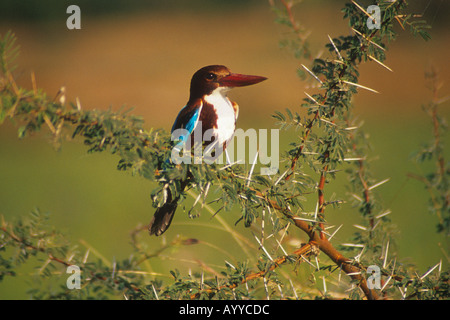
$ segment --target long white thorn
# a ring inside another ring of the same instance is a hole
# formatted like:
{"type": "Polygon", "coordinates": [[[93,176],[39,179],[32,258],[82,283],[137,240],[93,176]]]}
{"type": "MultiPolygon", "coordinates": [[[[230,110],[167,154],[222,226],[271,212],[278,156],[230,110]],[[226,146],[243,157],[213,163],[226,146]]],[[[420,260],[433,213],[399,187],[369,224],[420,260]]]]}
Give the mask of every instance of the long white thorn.
{"type": "Polygon", "coordinates": [[[362,248],[365,246],[362,244],[346,243],[342,243],[344,244],[340,244],[344,246],[354,247],[358,247],[362,248]]]}
{"type": "Polygon", "coordinates": [[[351,29],[357,34],[362,37],[367,41],[368,41],[372,44],[379,48],[380,50],[385,51],[387,50],[375,42],[372,41],[366,37],[362,33],[357,30],[353,28],[351,29]]]}
{"type": "Polygon", "coordinates": [[[384,64],[380,61],[378,60],[374,57],[370,55],[368,55],[369,58],[373,61],[374,61],[385,68],[391,72],[393,72],[393,70],[391,68],[384,64]]]}
{"type": "Polygon", "coordinates": [[[272,262],[274,261],[270,254],[267,251],[260,241],[256,235],[254,235],[254,236],[261,248],[268,257],[272,262]]]}
{"type": "Polygon", "coordinates": [[[330,36],[328,34],[328,37],[336,52],[337,53],[340,60],[343,61],[343,59],[335,44],[330,36]]]}
{"type": "Polygon", "coordinates": [[[386,249],[383,263],[383,268],[386,268],[387,258],[388,257],[389,245],[390,244],[389,239],[386,245],[386,249]]]}
{"type": "Polygon", "coordinates": [[[330,241],[334,236],[340,229],[343,225],[342,223],[329,237],[328,240],[330,241]]]}
{"type": "Polygon", "coordinates": [[[380,219],[382,217],[390,214],[392,212],[389,210],[386,211],[374,217],[377,219],[380,219]]]}
{"type": "Polygon", "coordinates": [[[157,300],[159,300],[159,297],[153,284],[152,283],[152,288],[154,293],[157,300]]]}
{"type": "Polygon", "coordinates": [[[381,181],[375,184],[368,188],[368,190],[371,190],[389,181],[391,179],[389,178],[386,179],[381,181]]]}
{"type": "Polygon", "coordinates": [[[296,290],[291,279],[289,279],[289,281],[291,285],[294,295],[296,299],[297,300],[298,300],[298,296],[296,292],[296,290]]]}
{"type": "Polygon", "coordinates": [[[320,222],[315,219],[310,219],[298,217],[293,217],[294,220],[300,220],[310,222],[317,223],[320,222]]]}
{"type": "Polygon", "coordinates": [[[420,280],[422,280],[426,277],[439,266],[441,265],[441,262],[440,262],[433,267],[428,270],[425,274],[420,277],[420,280]]]}
{"type": "Polygon", "coordinates": [[[392,278],[392,276],[389,276],[389,277],[386,281],[381,289],[381,291],[383,291],[389,282],[392,278]]]}
{"type": "Polygon", "coordinates": [[[255,155],[255,157],[250,171],[247,179],[248,180],[246,185],[247,187],[249,186],[251,181],[251,177],[253,173],[254,168],[256,164],[256,160],[258,156],[259,152],[259,150],[258,150],[255,155]]]}
{"type": "Polygon", "coordinates": [[[225,166],[219,169],[220,170],[224,170],[236,164],[239,164],[243,162],[243,160],[241,159],[239,160],[238,160],[232,163],[228,164],[225,166]]]}
{"type": "Polygon", "coordinates": [[[306,92],[304,92],[307,97],[313,101],[319,106],[321,105],[316,101],[318,100],[315,99],[310,95],[306,92]]]}
{"type": "Polygon", "coordinates": [[[302,63],[302,67],[312,76],[321,84],[323,84],[323,82],[310,70],[304,65],[302,63]]]}
{"type": "Polygon", "coordinates": [[[313,264],[302,255],[300,257],[306,262],[312,266],[314,268],[315,268],[317,267],[313,264]]]}
{"type": "Polygon", "coordinates": [[[363,226],[355,224],[353,226],[356,228],[360,229],[364,231],[367,231],[367,228],[363,226]]]}
{"type": "Polygon", "coordinates": [[[344,80],[340,80],[343,82],[347,84],[352,85],[366,90],[376,93],[380,93],[376,90],[359,84],[344,80]]]}
{"type": "Polygon", "coordinates": [[[366,15],[370,18],[372,18],[372,17],[363,7],[353,0],[352,1],[352,3],[366,15]]]}
{"type": "Polygon", "coordinates": [[[319,202],[316,202],[315,212],[314,215],[314,219],[317,220],[319,206],[319,202]]]}
{"type": "Polygon", "coordinates": [[[277,180],[274,185],[276,186],[287,173],[290,169],[287,169],[277,180]]]}

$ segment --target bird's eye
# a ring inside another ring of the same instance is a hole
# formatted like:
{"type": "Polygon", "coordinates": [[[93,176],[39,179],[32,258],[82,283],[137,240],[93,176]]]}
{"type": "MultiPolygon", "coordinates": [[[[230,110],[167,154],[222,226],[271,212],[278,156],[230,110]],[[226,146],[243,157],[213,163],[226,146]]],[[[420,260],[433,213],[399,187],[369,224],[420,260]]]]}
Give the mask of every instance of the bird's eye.
{"type": "Polygon", "coordinates": [[[217,76],[213,73],[209,73],[206,75],[206,79],[212,81],[210,80],[214,80],[216,77],[217,76]]]}

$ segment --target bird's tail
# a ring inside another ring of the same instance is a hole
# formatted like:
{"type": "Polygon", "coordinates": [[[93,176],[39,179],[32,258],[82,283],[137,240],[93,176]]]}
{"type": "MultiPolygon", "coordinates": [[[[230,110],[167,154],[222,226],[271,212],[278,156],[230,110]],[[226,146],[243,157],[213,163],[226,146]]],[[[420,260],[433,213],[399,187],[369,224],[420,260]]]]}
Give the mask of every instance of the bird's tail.
{"type": "MultiPolygon", "coordinates": [[[[162,234],[169,228],[178,205],[178,201],[180,200],[180,195],[174,197],[171,192],[169,188],[167,188],[167,200],[162,206],[157,209],[150,223],[148,228],[150,235],[154,235],[158,236],[162,234]]],[[[184,191],[187,186],[189,181],[193,178],[192,174],[188,171],[187,178],[181,181],[180,188],[180,193],[184,191]]]]}
{"type": "Polygon", "coordinates": [[[176,210],[177,206],[178,199],[174,199],[174,200],[166,202],[163,206],[157,209],[149,225],[149,229],[150,235],[154,235],[158,236],[164,233],[169,227],[171,223],[176,210]]]}

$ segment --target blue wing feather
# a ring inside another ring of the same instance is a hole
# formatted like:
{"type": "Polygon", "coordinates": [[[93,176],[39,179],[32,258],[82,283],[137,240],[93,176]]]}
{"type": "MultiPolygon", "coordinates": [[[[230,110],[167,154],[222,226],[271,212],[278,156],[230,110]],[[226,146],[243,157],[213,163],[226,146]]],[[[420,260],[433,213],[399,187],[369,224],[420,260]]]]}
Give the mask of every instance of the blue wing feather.
{"type": "Polygon", "coordinates": [[[184,107],[180,112],[177,117],[172,127],[172,134],[174,130],[182,128],[187,130],[186,134],[181,135],[179,138],[184,143],[190,135],[194,130],[197,125],[202,108],[202,104],[201,100],[196,103],[191,105],[189,104],[184,107]]]}

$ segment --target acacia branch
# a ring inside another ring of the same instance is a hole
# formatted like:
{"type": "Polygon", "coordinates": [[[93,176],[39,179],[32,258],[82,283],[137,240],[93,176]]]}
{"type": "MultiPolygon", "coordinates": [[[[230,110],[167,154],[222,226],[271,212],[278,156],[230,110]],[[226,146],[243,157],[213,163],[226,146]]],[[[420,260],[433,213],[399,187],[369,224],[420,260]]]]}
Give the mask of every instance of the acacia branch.
{"type": "Polygon", "coordinates": [[[18,236],[11,232],[7,230],[8,229],[4,226],[3,225],[0,229],[4,234],[17,243],[20,244],[26,248],[26,249],[36,251],[43,253],[47,255],[49,260],[54,261],[67,267],[73,265],[73,264],[57,257],[56,257],[50,252],[44,248],[35,246],[29,243],[27,240],[19,238],[18,236]]]}
{"type": "Polygon", "coordinates": [[[278,267],[288,261],[294,256],[297,258],[297,263],[303,262],[299,259],[305,258],[311,255],[317,254],[316,245],[314,242],[310,241],[309,243],[305,244],[300,248],[294,251],[291,255],[287,256],[282,256],[272,261],[270,267],[266,270],[262,270],[258,272],[247,275],[239,282],[223,285],[215,289],[205,289],[200,292],[191,295],[191,299],[195,299],[200,297],[201,293],[205,293],[209,294],[225,289],[231,290],[236,288],[240,285],[242,285],[252,280],[258,279],[266,276],[268,272],[273,271],[278,267]]]}
{"type": "MultiPolygon", "coordinates": [[[[46,247],[36,246],[32,244],[27,240],[19,237],[12,232],[11,233],[3,223],[0,229],[7,237],[11,239],[18,244],[29,250],[40,252],[46,255],[50,261],[53,261],[66,267],[73,266],[74,264],[61,258],[54,256],[46,247]]],[[[104,281],[108,281],[110,278],[97,274],[93,271],[90,271],[91,279],[96,279],[104,281]]],[[[131,289],[137,292],[143,293],[142,290],[133,284],[129,284],[131,289]]],[[[121,282],[114,278],[113,283],[117,285],[121,282]]],[[[77,266],[82,270],[85,268],[82,266],[77,266]]]]}
{"type": "MultiPolygon", "coordinates": [[[[373,290],[369,289],[366,280],[360,272],[364,270],[358,266],[353,264],[351,260],[347,258],[336,249],[334,247],[329,240],[321,236],[319,231],[318,233],[314,227],[309,224],[305,221],[295,218],[289,209],[280,207],[274,200],[268,200],[268,204],[274,209],[284,214],[288,219],[293,220],[293,224],[298,228],[305,232],[309,237],[309,243],[315,245],[318,249],[324,253],[338,266],[347,274],[349,274],[352,279],[357,281],[368,300],[378,299],[377,293],[373,290]]],[[[264,195],[256,191],[257,196],[264,197],[264,195]]]]}

